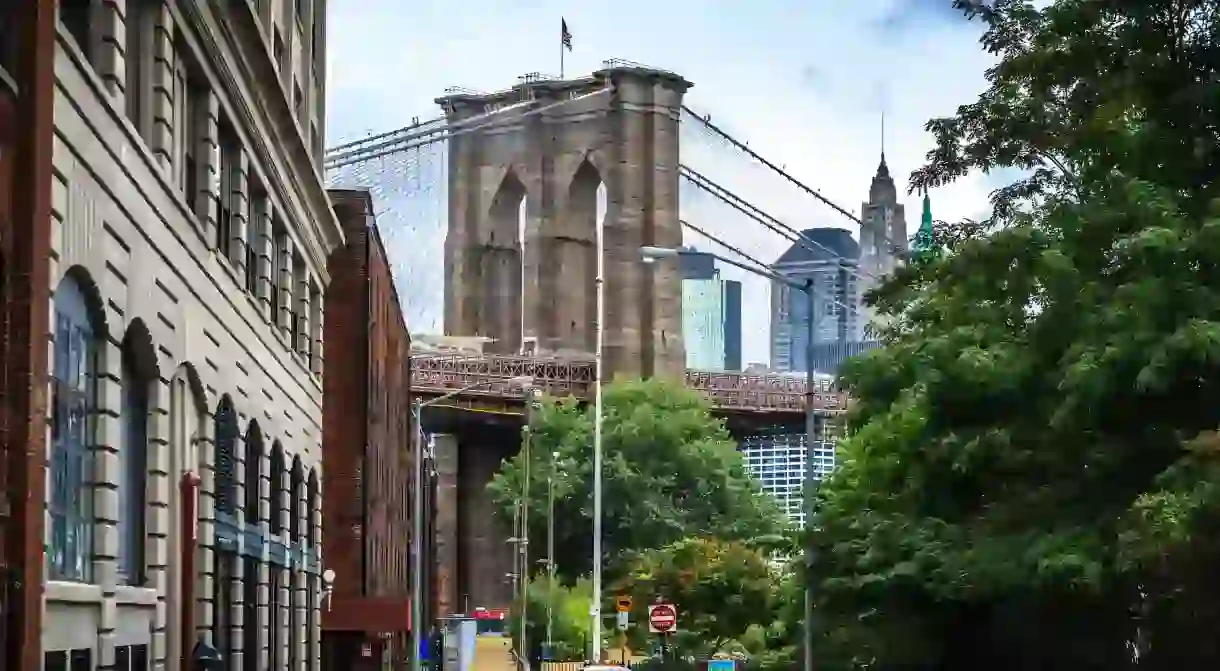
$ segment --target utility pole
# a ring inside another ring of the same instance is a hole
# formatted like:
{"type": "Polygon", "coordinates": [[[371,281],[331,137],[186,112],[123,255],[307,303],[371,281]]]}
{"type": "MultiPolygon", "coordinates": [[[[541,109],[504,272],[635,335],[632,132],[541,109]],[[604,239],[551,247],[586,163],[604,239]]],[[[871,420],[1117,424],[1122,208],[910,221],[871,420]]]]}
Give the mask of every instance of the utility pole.
{"type": "Polygon", "coordinates": [[[555,497],[554,486],[554,480],[559,452],[553,450],[551,454],[550,467],[548,474],[547,552],[547,560],[548,580],[546,610],[546,643],[548,651],[553,651],[553,602],[555,598],[555,581],[554,518],[555,497]]]}
{"type": "MultiPolygon", "coordinates": [[[[522,668],[528,668],[529,653],[527,639],[528,609],[528,589],[530,576],[528,543],[529,525],[528,519],[529,505],[531,446],[531,430],[528,422],[524,429],[523,452],[523,461],[524,467],[522,492],[520,506],[521,531],[520,540],[520,585],[521,591],[520,624],[520,658],[522,662],[522,668]]],[[[527,401],[526,413],[528,418],[530,412],[527,401]]]]}

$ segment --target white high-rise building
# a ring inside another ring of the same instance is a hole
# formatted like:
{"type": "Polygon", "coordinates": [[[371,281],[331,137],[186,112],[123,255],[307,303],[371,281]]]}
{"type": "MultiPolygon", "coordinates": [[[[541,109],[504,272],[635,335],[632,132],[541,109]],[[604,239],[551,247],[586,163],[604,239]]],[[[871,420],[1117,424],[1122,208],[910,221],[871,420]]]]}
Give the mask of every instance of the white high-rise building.
{"type": "MultiPolygon", "coordinates": [[[[773,496],[788,518],[803,529],[805,520],[803,484],[807,451],[806,435],[803,429],[779,425],[766,428],[746,437],[740,445],[748,472],[760,482],[763,491],[773,496]]],[[[812,470],[814,478],[820,480],[830,475],[835,467],[835,453],[836,433],[821,420],[818,442],[814,442],[812,470]]],[[[830,376],[818,376],[815,383],[828,392],[834,384],[830,376]]]]}

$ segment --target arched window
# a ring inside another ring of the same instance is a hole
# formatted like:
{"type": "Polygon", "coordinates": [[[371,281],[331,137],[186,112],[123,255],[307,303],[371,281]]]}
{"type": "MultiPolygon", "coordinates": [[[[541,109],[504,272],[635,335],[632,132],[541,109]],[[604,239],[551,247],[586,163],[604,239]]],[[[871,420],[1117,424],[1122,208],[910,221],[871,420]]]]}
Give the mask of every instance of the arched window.
{"type": "MultiPolygon", "coordinates": [[[[246,435],[244,477],[244,500],[245,522],[247,531],[258,531],[261,519],[260,508],[262,469],[262,458],[265,452],[263,434],[257,421],[251,420],[246,435]]],[[[247,551],[242,558],[243,566],[243,621],[253,623],[258,621],[259,553],[247,551]]],[[[250,651],[257,650],[259,643],[257,626],[243,627],[244,649],[250,651]]]]}
{"type": "Polygon", "coordinates": [[[55,327],[53,364],[51,490],[48,497],[50,522],[49,578],[87,582],[92,577],[91,558],[93,514],[92,495],[92,461],[90,452],[96,368],[96,335],[82,288],[70,275],[61,281],[54,293],[55,327]]]}
{"type": "Polygon", "coordinates": [[[215,498],[217,511],[231,515],[235,513],[236,500],[235,463],[235,445],[239,430],[236,411],[229,396],[225,395],[221,399],[214,418],[215,474],[216,489],[215,498]]]}
{"type": "MultiPolygon", "coordinates": [[[[317,631],[318,627],[317,612],[312,606],[312,596],[320,593],[319,576],[322,566],[315,566],[314,571],[307,574],[306,579],[306,594],[310,595],[310,604],[307,608],[307,662],[306,667],[308,671],[317,671],[318,660],[313,656],[315,646],[319,643],[317,631]]],[[[319,482],[316,470],[310,469],[306,489],[306,507],[305,544],[314,554],[314,558],[318,558],[319,547],[315,545],[317,536],[314,512],[319,504],[319,482]]]]}
{"type": "Polygon", "coordinates": [[[244,502],[245,520],[247,525],[256,525],[261,521],[260,512],[260,494],[262,457],[264,453],[264,443],[262,433],[257,421],[251,421],[246,436],[244,475],[244,502]]]}
{"type": "Polygon", "coordinates": [[[306,545],[311,547],[315,553],[318,551],[318,547],[313,547],[316,542],[316,527],[314,513],[318,506],[319,492],[319,483],[316,470],[311,469],[308,478],[306,499],[307,501],[305,539],[306,545]]]}
{"type": "Polygon", "coordinates": [[[144,345],[134,330],[141,326],[133,326],[124,339],[121,350],[120,430],[118,500],[118,531],[119,537],[118,578],[129,585],[142,585],[144,580],[144,559],[146,506],[147,498],[149,392],[151,380],[137,359],[137,348],[144,345]]]}
{"type": "MultiPolygon", "coordinates": [[[[236,442],[239,432],[237,415],[229,395],[223,395],[219,403],[214,418],[215,491],[214,495],[216,511],[231,516],[236,513],[236,469],[235,456],[236,442]]],[[[233,646],[232,635],[233,582],[236,572],[237,556],[232,548],[226,549],[218,544],[215,557],[215,574],[213,583],[214,637],[218,649],[231,653],[233,646]]]]}
{"type": "Polygon", "coordinates": [[[306,540],[303,535],[304,530],[301,520],[303,512],[301,505],[305,481],[303,465],[299,456],[294,456],[290,476],[289,505],[289,542],[305,544],[306,540]]]}
{"type": "MultiPolygon", "coordinates": [[[[300,543],[304,546],[303,540],[301,536],[303,528],[301,522],[303,489],[304,485],[304,470],[299,455],[293,457],[290,475],[290,487],[288,492],[289,530],[289,536],[287,540],[290,545],[300,543]]],[[[297,658],[297,649],[295,633],[299,631],[302,624],[292,594],[291,586],[295,584],[295,580],[290,576],[289,583],[289,631],[294,632],[294,636],[290,638],[288,660],[290,669],[298,669],[297,658]]]]}
{"type": "Polygon", "coordinates": [[[278,440],[273,446],[270,458],[270,529],[272,534],[281,534],[285,531],[284,517],[286,498],[283,488],[283,481],[286,470],[284,450],[278,440]]]}
{"type": "MultiPolygon", "coordinates": [[[[270,568],[271,579],[270,584],[269,614],[271,651],[269,669],[279,669],[284,662],[283,651],[284,645],[283,628],[287,623],[284,610],[288,606],[283,599],[286,586],[283,568],[273,563],[270,568]]],[[[270,518],[270,529],[272,534],[279,535],[285,531],[284,517],[285,513],[286,494],[283,490],[286,471],[285,456],[282,445],[278,441],[273,444],[270,459],[270,491],[271,495],[270,518]]]]}

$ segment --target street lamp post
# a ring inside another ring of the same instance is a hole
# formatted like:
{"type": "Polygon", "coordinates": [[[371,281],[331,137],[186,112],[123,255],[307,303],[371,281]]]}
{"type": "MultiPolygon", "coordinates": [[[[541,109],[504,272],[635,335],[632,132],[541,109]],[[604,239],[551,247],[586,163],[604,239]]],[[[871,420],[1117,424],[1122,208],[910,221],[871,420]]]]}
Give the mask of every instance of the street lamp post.
{"type": "MultiPolygon", "coordinates": [[[[645,246],[640,248],[643,263],[652,263],[658,260],[692,256],[710,257],[753,274],[782,284],[805,294],[807,306],[805,357],[806,361],[805,421],[806,443],[806,455],[803,485],[803,502],[806,524],[810,524],[812,517],[811,512],[814,484],[814,444],[816,433],[815,395],[814,386],[814,319],[816,303],[812,278],[808,278],[803,282],[797,282],[769,268],[760,268],[742,263],[713,253],[690,250],[645,246]]],[[[806,580],[804,595],[805,614],[803,635],[804,647],[804,670],[810,671],[814,669],[813,650],[814,628],[812,618],[812,588],[806,580]]],[[[809,545],[805,545],[804,566],[808,569],[812,558],[809,545]]],[[[848,308],[835,300],[842,308],[848,308]]]]}
{"type": "MultiPolygon", "coordinates": [[[[423,642],[423,574],[424,562],[423,553],[424,516],[423,478],[425,470],[426,438],[422,422],[422,409],[437,404],[469,391],[491,384],[494,380],[484,380],[466,386],[425,402],[414,401],[412,411],[415,429],[412,476],[412,535],[410,544],[412,565],[411,624],[412,651],[410,655],[411,671],[420,671],[423,642]]],[[[528,391],[534,384],[533,377],[519,376],[508,379],[508,385],[528,391]]],[[[427,457],[431,458],[430,449],[427,457]]]]}
{"type": "Polygon", "coordinates": [[[548,581],[546,607],[546,642],[548,657],[553,656],[553,626],[554,622],[553,611],[553,601],[555,597],[555,563],[554,559],[555,551],[554,521],[555,503],[554,478],[559,451],[552,451],[548,472],[547,556],[548,581]]]}

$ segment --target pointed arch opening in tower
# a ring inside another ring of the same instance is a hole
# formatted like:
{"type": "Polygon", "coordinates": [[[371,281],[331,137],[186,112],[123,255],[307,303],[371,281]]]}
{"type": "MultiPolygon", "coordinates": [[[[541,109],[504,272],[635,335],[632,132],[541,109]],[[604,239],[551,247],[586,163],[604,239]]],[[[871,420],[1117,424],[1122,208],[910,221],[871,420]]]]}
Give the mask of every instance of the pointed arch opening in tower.
{"type": "Polygon", "coordinates": [[[550,348],[594,352],[596,328],[596,303],[597,237],[599,227],[605,215],[605,188],[600,174],[590,161],[585,160],[577,169],[569,186],[564,208],[550,235],[545,236],[544,243],[549,249],[544,250],[543,258],[553,282],[549,295],[554,297],[554,312],[549,322],[550,348]]]}
{"type": "Polygon", "coordinates": [[[526,188],[511,168],[505,175],[494,197],[489,211],[478,264],[481,281],[481,313],[476,321],[479,335],[493,339],[486,349],[495,352],[512,352],[520,348],[522,331],[522,236],[526,213],[526,188]]]}

